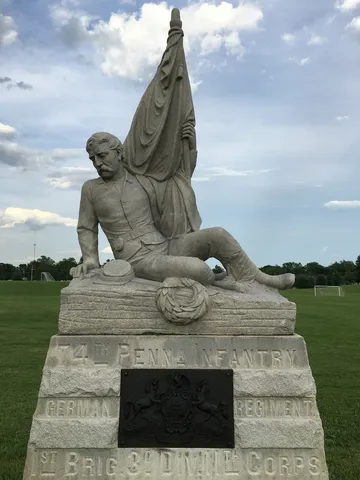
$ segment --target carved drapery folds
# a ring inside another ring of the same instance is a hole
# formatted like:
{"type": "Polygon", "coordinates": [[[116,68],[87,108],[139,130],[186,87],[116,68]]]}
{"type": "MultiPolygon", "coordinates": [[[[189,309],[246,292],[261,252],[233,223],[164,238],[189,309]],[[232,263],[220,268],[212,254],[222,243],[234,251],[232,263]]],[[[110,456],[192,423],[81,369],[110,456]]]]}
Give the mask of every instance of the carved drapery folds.
{"type": "Polygon", "coordinates": [[[189,150],[189,139],[182,139],[182,128],[186,123],[195,127],[195,116],[190,84],[183,46],[183,33],[179,10],[173,8],[166,48],[156,73],[144,94],[135,113],[129,132],[124,144],[125,165],[131,173],[138,176],[138,180],[149,194],[155,224],[164,236],[171,238],[200,229],[201,219],[197,209],[195,196],[191,186],[191,177],[195,167],[197,154],[195,150],[189,150]]]}

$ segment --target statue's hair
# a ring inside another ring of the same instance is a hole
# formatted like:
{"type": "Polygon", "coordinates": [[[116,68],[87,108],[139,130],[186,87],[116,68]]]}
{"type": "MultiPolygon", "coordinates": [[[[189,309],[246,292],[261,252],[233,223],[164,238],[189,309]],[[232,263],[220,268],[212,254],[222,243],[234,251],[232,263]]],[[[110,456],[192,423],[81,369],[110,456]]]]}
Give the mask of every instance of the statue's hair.
{"type": "Polygon", "coordinates": [[[95,144],[107,143],[109,148],[115,150],[122,151],[123,147],[123,146],[120,140],[115,136],[109,133],[105,132],[98,132],[91,135],[86,144],[86,149],[87,151],[91,150],[92,146],[95,142],[95,144]]]}

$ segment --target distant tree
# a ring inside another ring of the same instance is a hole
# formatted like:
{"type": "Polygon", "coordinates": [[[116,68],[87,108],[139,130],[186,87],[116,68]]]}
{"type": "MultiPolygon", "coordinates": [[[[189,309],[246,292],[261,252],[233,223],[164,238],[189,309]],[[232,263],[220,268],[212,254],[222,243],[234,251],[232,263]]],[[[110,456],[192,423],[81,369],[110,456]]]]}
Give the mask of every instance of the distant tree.
{"type": "Polygon", "coordinates": [[[27,264],[20,264],[18,267],[19,270],[21,274],[22,278],[22,279],[26,279],[30,278],[30,273],[27,264]]]}
{"type": "Polygon", "coordinates": [[[354,272],[348,272],[342,277],[343,281],[342,283],[346,285],[351,285],[357,283],[357,275],[356,271],[352,271],[354,272]]]}
{"type": "Polygon", "coordinates": [[[225,271],[221,266],[217,265],[212,269],[215,274],[219,274],[225,271]]]}
{"type": "Polygon", "coordinates": [[[282,268],[285,273],[292,273],[296,274],[305,273],[305,268],[301,263],[291,262],[287,262],[282,265],[282,268]]]}
{"type": "Polygon", "coordinates": [[[31,270],[33,270],[33,280],[37,280],[37,281],[41,279],[41,273],[46,272],[50,273],[55,279],[56,275],[56,262],[51,258],[43,255],[28,264],[29,266],[30,275],[29,278],[31,278],[31,270]]]}
{"type": "Polygon", "coordinates": [[[340,273],[335,270],[329,268],[328,281],[328,285],[336,286],[340,286],[342,283],[342,278],[340,274],[340,273]]]}
{"type": "MultiPolygon", "coordinates": [[[[305,265],[295,262],[286,262],[282,266],[276,265],[266,265],[260,269],[270,275],[277,275],[288,272],[294,273],[296,277],[295,287],[300,288],[313,288],[316,279],[317,284],[339,285],[346,284],[360,283],[360,254],[355,262],[343,260],[332,264],[325,267],[316,262],[311,262],[305,265]]],[[[34,261],[21,264],[17,267],[8,263],[0,263],[0,280],[11,280],[30,279],[32,269],[33,271],[33,280],[40,280],[41,272],[49,272],[57,280],[70,280],[69,272],[72,267],[78,264],[75,258],[71,257],[63,259],[57,262],[47,256],[42,255],[34,261]]],[[[214,273],[221,273],[225,271],[221,265],[216,265],[213,269],[214,273]]],[[[108,258],[105,263],[112,261],[108,258]]],[[[84,260],[81,256],[80,263],[84,260]]]]}
{"type": "Polygon", "coordinates": [[[357,283],[360,283],[360,255],[357,257],[355,270],[356,272],[356,279],[357,283]]]}
{"type": "Polygon", "coordinates": [[[311,262],[307,264],[306,264],[304,268],[306,273],[309,275],[316,277],[318,275],[322,274],[326,274],[326,267],[323,266],[316,262],[311,262]]]}
{"type": "Polygon", "coordinates": [[[344,275],[349,272],[355,272],[356,270],[356,266],[355,262],[342,260],[341,262],[336,262],[330,265],[329,268],[335,270],[342,275],[344,275]]]}
{"type": "Polygon", "coordinates": [[[68,257],[70,258],[65,258],[61,260],[55,264],[55,270],[54,268],[55,274],[53,275],[55,279],[56,280],[71,280],[72,277],[71,277],[69,273],[71,268],[77,266],[77,261],[72,257],[68,257]]]}
{"type": "Polygon", "coordinates": [[[12,278],[12,280],[17,281],[21,281],[23,277],[22,276],[21,272],[19,268],[16,268],[13,273],[12,278]]]}
{"type": "Polygon", "coordinates": [[[295,283],[295,287],[301,289],[309,288],[313,288],[314,286],[314,277],[311,277],[305,274],[300,274],[296,276],[295,283]]]}
{"type": "Polygon", "coordinates": [[[265,267],[260,268],[260,270],[269,275],[279,275],[283,273],[286,273],[286,270],[282,267],[278,265],[273,266],[269,265],[263,266],[265,267]]]}
{"type": "Polygon", "coordinates": [[[11,264],[5,263],[0,263],[0,280],[11,280],[14,273],[16,269],[16,267],[11,264]]]}
{"type": "Polygon", "coordinates": [[[327,276],[323,274],[318,274],[316,278],[316,285],[326,285],[328,284],[328,280],[327,276]]]}

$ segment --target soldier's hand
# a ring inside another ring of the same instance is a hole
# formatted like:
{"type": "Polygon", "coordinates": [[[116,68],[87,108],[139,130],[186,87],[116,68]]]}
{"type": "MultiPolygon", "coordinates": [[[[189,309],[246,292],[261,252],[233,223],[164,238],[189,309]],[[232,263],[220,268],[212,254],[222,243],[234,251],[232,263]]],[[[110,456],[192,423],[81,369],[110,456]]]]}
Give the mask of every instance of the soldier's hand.
{"type": "Polygon", "coordinates": [[[181,138],[184,139],[188,139],[189,143],[189,147],[191,151],[196,149],[196,133],[195,128],[192,122],[185,122],[182,129],[182,134],[181,138]]]}
{"type": "Polygon", "coordinates": [[[75,267],[72,267],[70,271],[70,275],[74,278],[79,278],[84,276],[85,275],[90,271],[94,269],[99,268],[99,264],[93,260],[89,260],[75,267]]]}

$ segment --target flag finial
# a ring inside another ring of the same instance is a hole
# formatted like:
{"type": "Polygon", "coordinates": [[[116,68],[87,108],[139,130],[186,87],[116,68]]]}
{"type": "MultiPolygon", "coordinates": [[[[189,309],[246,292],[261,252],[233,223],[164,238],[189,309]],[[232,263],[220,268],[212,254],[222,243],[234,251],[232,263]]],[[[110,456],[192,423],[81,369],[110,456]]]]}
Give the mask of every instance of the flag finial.
{"type": "Polygon", "coordinates": [[[171,10],[171,16],[170,27],[172,28],[176,27],[180,28],[182,27],[182,23],[179,9],[175,8],[171,10]]]}

